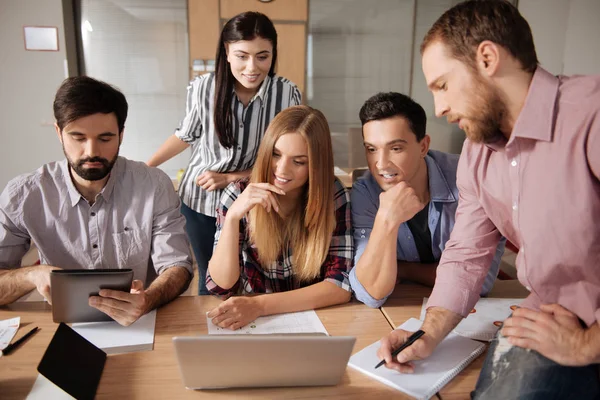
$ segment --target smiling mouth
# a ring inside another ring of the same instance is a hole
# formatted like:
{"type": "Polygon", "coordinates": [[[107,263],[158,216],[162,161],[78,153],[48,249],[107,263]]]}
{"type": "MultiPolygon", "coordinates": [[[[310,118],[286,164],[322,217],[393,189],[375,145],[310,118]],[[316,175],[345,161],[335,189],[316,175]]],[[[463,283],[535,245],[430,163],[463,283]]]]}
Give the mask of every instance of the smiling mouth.
{"type": "Polygon", "coordinates": [[[284,184],[289,182],[292,180],[288,179],[281,178],[275,175],[275,179],[277,182],[284,183],[284,184]]]}
{"type": "Polygon", "coordinates": [[[381,176],[385,179],[391,179],[395,178],[398,174],[396,173],[392,173],[394,174],[378,174],[381,176]]]}

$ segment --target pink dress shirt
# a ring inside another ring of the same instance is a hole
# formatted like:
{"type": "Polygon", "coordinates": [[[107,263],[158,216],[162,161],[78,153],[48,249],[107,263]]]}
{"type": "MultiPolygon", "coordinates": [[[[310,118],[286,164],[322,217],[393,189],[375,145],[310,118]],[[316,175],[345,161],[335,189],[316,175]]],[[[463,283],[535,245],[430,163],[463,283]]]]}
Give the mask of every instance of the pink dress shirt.
{"type": "Polygon", "coordinates": [[[457,183],[460,194],[455,225],[439,264],[435,286],[427,307],[438,306],[466,316],[479,298],[480,290],[501,234],[519,248],[516,264],[519,281],[531,292],[521,306],[538,309],[540,304],[557,303],[573,312],[589,326],[600,320],[600,76],[555,77],[539,66],[535,73],[524,105],[509,140],[489,145],[465,141],[458,167],[457,183]]]}

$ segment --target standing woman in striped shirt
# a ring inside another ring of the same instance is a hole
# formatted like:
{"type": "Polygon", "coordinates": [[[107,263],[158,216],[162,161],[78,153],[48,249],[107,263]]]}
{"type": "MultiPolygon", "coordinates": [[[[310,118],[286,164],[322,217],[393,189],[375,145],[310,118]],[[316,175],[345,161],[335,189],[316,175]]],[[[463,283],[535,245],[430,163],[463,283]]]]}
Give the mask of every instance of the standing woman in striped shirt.
{"type": "Polygon", "coordinates": [[[225,189],[218,212],[215,253],[209,264],[206,287],[214,294],[228,296],[234,294],[262,294],[258,296],[235,296],[226,300],[207,315],[217,326],[236,330],[260,316],[307,310],[343,303],[350,300],[349,272],[353,264],[354,251],[349,192],[333,174],[333,155],[329,128],[323,113],[307,106],[295,106],[282,111],[270,124],[259,150],[255,167],[249,180],[242,180],[231,184],[225,189]]]}
{"type": "Polygon", "coordinates": [[[199,294],[208,294],[205,284],[207,266],[212,254],[216,222],[216,212],[223,189],[230,183],[248,176],[254,163],[260,142],[269,123],[281,110],[301,103],[301,94],[295,85],[287,79],[275,75],[274,70],[277,58],[277,32],[268,17],[258,12],[245,12],[234,17],[225,24],[221,33],[216,58],[216,72],[197,77],[188,87],[186,115],[174,135],[168,138],[148,162],[148,166],[158,166],[191,146],[192,152],[189,164],[183,176],[179,191],[182,202],[182,212],[186,219],[186,229],[197,261],[199,273],[199,294]]]}

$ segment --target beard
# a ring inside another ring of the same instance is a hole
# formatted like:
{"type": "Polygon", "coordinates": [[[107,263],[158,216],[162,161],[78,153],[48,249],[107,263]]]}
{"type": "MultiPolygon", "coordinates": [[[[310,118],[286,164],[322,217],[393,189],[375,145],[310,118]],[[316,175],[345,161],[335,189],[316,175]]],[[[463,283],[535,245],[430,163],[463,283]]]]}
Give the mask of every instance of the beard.
{"type": "Polygon", "coordinates": [[[108,160],[100,157],[93,157],[85,158],[74,161],[69,158],[65,151],[65,155],[72,170],[81,178],[88,181],[96,181],[104,179],[111,171],[118,157],[118,152],[112,160],[108,160]],[[102,163],[102,168],[85,168],[84,165],[87,162],[102,163]]]}
{"type": "Polygon", "coordinates": [[[474,94],[468,114],[476,117],[464,116],[470,123],[465,125],[464,130],[468,139],[474,142],[487,144],[495,142],[503,135],[500,128],[503,120],[507,114],[507,108],[497,89],[486,82],[475,74],[474,94]]]}

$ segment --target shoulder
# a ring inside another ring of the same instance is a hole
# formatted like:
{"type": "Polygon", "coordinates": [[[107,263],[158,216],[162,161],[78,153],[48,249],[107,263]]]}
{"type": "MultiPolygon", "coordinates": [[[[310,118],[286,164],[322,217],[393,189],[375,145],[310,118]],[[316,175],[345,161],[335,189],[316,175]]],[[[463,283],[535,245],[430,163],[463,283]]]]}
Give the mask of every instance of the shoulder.
{"type": "Polygon", "coordinates": [[[271,82],[273,86],[275,86],[287,88],[294,90],[299,90],[297,86],[290,80],[284,77],[276,75],[275,74],[272,78],[271,76],[271,82]]]}
{"type": "Polygon", "coordinates": [[[32,172],[20,175],[10,180],[7,184],[1,195],[0,206],[5,212],[16,211],[25,207],[28,201],[33,201],[35,207],[40,207],[39,202],[44,201],[45,196],[59,196],[64,194],[66,185],[65,180],[71,178],[64,175],[64,171],[68,168],[66,160],[46,164],[32,172]],[[62,161],[65,166],[60,166],[62,161]]]}
{"type": "Polygon", "coordinates": [[[600,111],[600,75],[586,75],[562,76],[558,76],[559,82],[559,102],[561,106],[568,106],[570,105],[580,107],[585,110],[597,112],[600,111]]]}
{"type": "Polygon", "coordinates": [[[349,204],[350,204],[350,192],[340,180],[336,177],[333,184],[334,186],[334,197],[335,209],[338,209],[349,204]]]}
{"type": "Polygon", "coordinates": [[[121,177],[119,184],[126,187],[130,191],[133,187],[137,191],[151,195],[158,189],[172,188],[173,184],[172,180],[165,172],[158,168],[148,166],[142,162],[130,160],[120,156],[118,160],[121,170],[121,177]]]}

